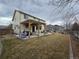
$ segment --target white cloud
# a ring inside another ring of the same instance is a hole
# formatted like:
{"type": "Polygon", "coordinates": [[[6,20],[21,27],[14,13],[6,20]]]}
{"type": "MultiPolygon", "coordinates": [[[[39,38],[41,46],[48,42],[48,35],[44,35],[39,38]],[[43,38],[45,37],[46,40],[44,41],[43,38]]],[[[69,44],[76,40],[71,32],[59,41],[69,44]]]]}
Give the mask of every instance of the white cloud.
{"type": "Polygon", "coordinates": [[[6,26],[10,24],[12,19],[11,17],[0,17],[0,25],[5,25],[6,26]]]}
{"type": "Polygon", "coordinates": [[[57,22],[52,22],[52,25],[63,25],[63,21],[55,21],[57,22]]]}
{"type": "MultiPolygon", "coordinates": [[[[24,0],[18,1],[20,0],[0,0],[1,1],[3,2],[0,2],[0,16],[4,17],[2,16],[8,16],[8,19],[10,15],[11,16],[13,12],[14,9],[16,9],[14,8],[19,9],[33,15],[41,18],[46,20],[48,23],[55,24],[59,24],[64,23],[61,21],[65,20],[65,16],[67,20],[68,16],[70,18],[71,15],[74,14],[74,17],[79,11],[79,5],[77,2],[76,5],[74,1],[76,1],[74,0],[73,1],[72,3],[71,1],[71,5],[70,2],[67,6],[65,2],[61,7],[55,6],[58,4],[54,5],[53,6],[52,2],[49,1],[53,1],[55,1],[53,2],[58,1],[60,0],[24,0]],[[70,5],[73,7],[73,11],[70,10],[71,6],[70,8],[70,5]],[[48,3],[50,2],[50,4],[48,3]]],[[[62,2],[66,1],[67,0],[62,0],[62,2]]],[[[5,22],[3,22],[1,20],[0,24],[1,22],[3,23],[5,22]]],[[[5,21],[8,22],[8,21],[9,20],[5,21]]]]}

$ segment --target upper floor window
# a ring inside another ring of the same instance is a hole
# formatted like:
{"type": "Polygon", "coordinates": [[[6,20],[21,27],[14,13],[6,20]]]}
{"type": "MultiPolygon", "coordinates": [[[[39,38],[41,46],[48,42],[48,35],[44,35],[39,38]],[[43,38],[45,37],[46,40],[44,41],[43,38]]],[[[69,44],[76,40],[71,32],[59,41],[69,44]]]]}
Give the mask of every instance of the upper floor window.
{"type": "Polygon", "coordinates": [[[15,17],[13,21],[17,22],[16,21],[16,19],[15,17]]]}
{"type": "Polygon", "coordinates": [[[24,14],[24,19],[27,19],[27,15],[24,14]]]}

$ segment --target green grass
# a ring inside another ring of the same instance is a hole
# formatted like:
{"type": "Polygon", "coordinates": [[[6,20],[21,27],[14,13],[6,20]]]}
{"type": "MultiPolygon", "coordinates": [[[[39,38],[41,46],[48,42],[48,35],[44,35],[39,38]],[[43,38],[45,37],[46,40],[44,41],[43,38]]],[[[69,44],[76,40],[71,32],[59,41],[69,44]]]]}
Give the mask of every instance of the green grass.
{"type": "Polygon", "coordinates": [[[38,38],[33,38],[28,40],[24,40],[23,42],[23,40],[15,39],[10,39],[12,38],[5,40],[2,41],[4,47],[2,48],[4,48],[3,51],[2,56],[1,54],[1,59],[69,59],[69,36],[56,33],[56,34],[51,35],[49,36],[45,36],[38,38]]]}

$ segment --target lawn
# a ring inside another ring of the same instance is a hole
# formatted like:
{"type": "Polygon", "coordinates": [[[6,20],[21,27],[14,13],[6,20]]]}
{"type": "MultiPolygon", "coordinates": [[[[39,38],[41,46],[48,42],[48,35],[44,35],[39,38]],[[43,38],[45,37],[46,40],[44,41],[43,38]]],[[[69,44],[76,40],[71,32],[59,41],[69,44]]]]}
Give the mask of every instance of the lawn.
{"type": "Polygon", "coordinates": [[[3,52],[1,56],[1,59],[69,59],[69,37],[70,36],[66,35],[56,33],[48,36],[45,36],[37,38],[34,38],[26,40],[13,39],[9,38],[10,39],[4,40],[2,41],[3,45],[3,52]]]}

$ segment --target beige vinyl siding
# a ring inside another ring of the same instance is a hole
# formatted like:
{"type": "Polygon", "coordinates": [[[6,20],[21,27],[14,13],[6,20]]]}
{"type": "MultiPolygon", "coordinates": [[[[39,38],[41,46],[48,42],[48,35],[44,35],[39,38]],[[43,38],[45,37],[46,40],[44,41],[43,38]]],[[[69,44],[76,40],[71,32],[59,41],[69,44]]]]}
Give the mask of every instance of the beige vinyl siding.
{"type": "Polygon", "coordinates": [[[19,34],[20,30],[20,13],[18,12],[16,12],[13,22],[13,28],[15,33],[19,34]]]}
{"type": "MultiPolygon", "coordinates": [[[[43,21],[33,17],[26,15],[26,19],[24,19],[24,14],[19,12],[16,12],[15,15],[13,22],[13,29],[15,33],[20,34],[18,33],[25,31],[23,30],[28,31],[30,30],[27,28],[22,24],[20,23],[26,21],[27,20],[31,20],[29,19],[33,20],[43,22],[43,21]]],[[[39,29],[40,33],[44,31],[44,25],[42,24],[40,25],[41,27],[40,31],[39,29]]],[[[37,31],[35,26],[35,30],[38,34],[38,29],[37,31]]],[[[32,31],[32,25],[31,27],[31,33],[32,31]]],[[[44,23],[45,23],[45,22],[44,21],[44,23]]]]}

